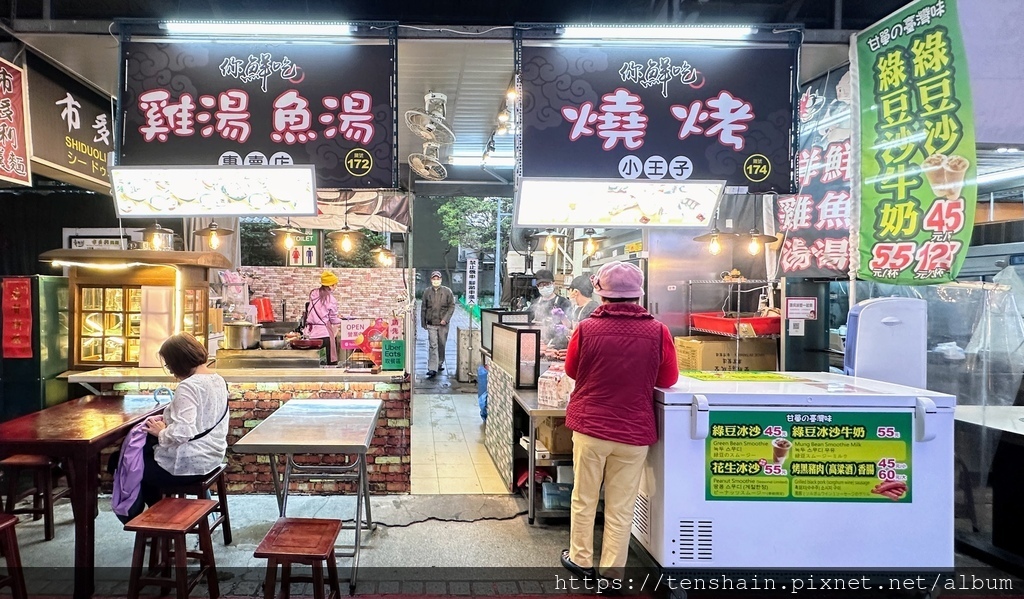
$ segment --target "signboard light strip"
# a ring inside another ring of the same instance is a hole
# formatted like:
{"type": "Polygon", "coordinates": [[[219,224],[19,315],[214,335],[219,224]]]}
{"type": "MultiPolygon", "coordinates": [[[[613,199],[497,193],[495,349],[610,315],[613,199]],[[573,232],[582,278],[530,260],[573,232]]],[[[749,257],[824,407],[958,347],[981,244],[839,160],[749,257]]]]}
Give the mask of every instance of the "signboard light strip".
{"type": "Polygon", "coordinates": [[[567,25],[564,29],[563,38],[570,39],[592,38],[613,39],[654,39],[677,40],[681,39],[704,40],[739,40],[744,39],[756,33],[758,29],[747,26],[716,26],[700,27],[690,26],[680,27],[590,26],[575,26],[567,25]]]}
{"type": "Polygon", "coordinates": [[[225,36],[287,36],[291,37],[314,36],[342,36],[354,34],[357,26],[347,23],[321,22],[229,22],[207,21],[170,21],[159,24],[160,28],[171,34],[225,36]]]}

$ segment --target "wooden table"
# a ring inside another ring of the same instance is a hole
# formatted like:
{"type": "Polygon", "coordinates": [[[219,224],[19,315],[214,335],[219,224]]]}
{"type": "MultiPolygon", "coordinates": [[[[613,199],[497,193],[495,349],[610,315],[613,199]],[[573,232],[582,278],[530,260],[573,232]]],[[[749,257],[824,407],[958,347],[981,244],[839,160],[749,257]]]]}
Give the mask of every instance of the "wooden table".
{"type": "Polygon", "coordinates": [[[74,597],[80,599],[91,597],[94,591],[95,542],[95,516],[98,508],[99,464],[100,451],[118,441],[127,434],[132,427],[149,416],[162,411],[167,402],[157,403],[152,396],[88,396],[67,402],[0,424],[0,456],[19,454],[45,455],[63,460],[66,464],[75,526],[75,540],[74,559],[75,570],[74,597]]]}
{"type": "Polygon", "coordinates": [[[370,509],[366,459],[383,404],[382,400],[332,399],[290,399],[231,447],[233,452],[269,455],[271,474],[278,500],[280,517],[286,517],[289,483],[294,478],[304,478],[353,480],[357,482],[354,547],[350,554],[337,553],[338,557],[351,557],[353,561],[349,580],[350,591],[354,591],[361,543],[361,531],[374,529],[370,509]],[[294,462],[294,454],[353,454],[357,457],[353,463],[342,466],[314,465],[299,465],[294,462]],[[277,457],[284,453],[286,460],[283,476],[278,475],[277,457]],[[366,513],[363,519],[364,504],[366,513]]]}

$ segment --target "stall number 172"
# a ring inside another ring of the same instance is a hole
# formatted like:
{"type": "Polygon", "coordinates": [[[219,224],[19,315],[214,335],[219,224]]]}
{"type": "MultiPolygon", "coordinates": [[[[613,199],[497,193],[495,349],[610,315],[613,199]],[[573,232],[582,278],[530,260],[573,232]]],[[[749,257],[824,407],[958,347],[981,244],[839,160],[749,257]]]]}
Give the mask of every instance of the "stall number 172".
{"type": "Polygon", "coordinates": [[[897,439],[901,437],[900,432],[895,429],[895,427],[887,426],[879,426],[876,433],[878,438],[883,439],[897,439]]]}

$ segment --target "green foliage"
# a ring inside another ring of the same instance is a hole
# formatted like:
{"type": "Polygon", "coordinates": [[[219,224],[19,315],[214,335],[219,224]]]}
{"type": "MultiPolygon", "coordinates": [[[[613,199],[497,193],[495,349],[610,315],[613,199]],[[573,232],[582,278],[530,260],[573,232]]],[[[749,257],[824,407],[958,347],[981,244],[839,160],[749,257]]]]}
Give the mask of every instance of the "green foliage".
{"type": "Polygon", "coordinates": [[[385,238],[385,234],[367,230],[363,230],[361,235],[352,236],[355,246],[350,254],[345,254],[335,247],[335,240],[325,236],[324,243],[324,263],[326,267],[345,268],[358,268],[377,267],[376,254],[372,254],[371,250],[381,245],[385,238]]]}
{"type": "MultiPolygon", "coordinates": [[[[451,246],[490,252],[495,251],[497,210],[500,202],[504,212],[509,209],[508,198],[485,198],[461,196],[435,199],[439,204],[438,213],[441,224],[440,237],[451,246]]],[[[511,228],[511,219],[502,219],[502,245],[506,247],[511,228]]]]}
{"type": "Polygon", "coordinates": [[[240,223],[239,229],[241,252],[241,266],[281,266],[285,265],[285,259],[283,247],[278,247],[274,242],[279,240],[269,231],[279,226],[272,222],[265,223],[240,223]]]}

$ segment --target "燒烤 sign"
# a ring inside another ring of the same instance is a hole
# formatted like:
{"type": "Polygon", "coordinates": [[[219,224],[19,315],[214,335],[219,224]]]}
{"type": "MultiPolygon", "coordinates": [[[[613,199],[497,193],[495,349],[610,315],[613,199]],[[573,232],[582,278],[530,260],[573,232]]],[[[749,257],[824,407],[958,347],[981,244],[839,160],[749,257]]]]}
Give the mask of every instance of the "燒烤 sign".
{"type": "Polygon", "coordinates": [[[855,36],[853,47],[860,104],[860,182],[853,199],[859,210],[859,278],[898,284],[930,284],[954,281],[966,255],[975,221],[977,163],[969,77],[955,0],[918,0],[855,36]]]}
{"type": "Polygon", "coordinates": [[[677,183],[689,180],[725,180],[730,185],[748,185],[752,191],[789,191],[792,117],[791,79],[796,57],[795,49],[784,47],[729,47],[667,45],[663,46],[527,46],[522,49],[521,72],[523,91],[523,176],[586,179],[634,179],[677,183]]]}
{"type": "Polygon", "coordinates": [[[388,44],[155,43],[131,41],[121,45],[126,72],[123,77],[124,100],[118,114],[122,132],[119,162],[126,165],[267,165],[315,164],[319,188],[397,188],[391,84],[395,75],[395,47],[388,44]]]}

